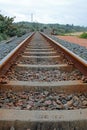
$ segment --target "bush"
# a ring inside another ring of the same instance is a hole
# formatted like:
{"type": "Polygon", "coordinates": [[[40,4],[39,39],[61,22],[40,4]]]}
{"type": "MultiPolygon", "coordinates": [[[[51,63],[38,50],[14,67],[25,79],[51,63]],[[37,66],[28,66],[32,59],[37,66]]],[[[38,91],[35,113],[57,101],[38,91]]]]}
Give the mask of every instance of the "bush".
{"type": "Polygon", "coordinates": [[[4,40],[3,39],[3,38],[0,34],[0,41],[4,40]]]}
{"type": "Polygon", "coordinates": [[[6,40],[7,40],[8,36],[6,34],[2,34],[3,39],[6,40]]]}
{"type": "Polygon", "coordinates": [[[85,32],[81,34],[80,37],[81,38],[87,38],[87,33],[85,32]]]}
{"type": "Polygon", "coordinates": [[[8,38],[6,34],[2,34],[1,32],[0,37],[0,41],[5,40],[8,38]]]}
{"type": "Polygon", "coordinates": [[[20,29],[18,30],[16,35],[19,37],[20,37],[25,34],[27,33],[25,32],[27,31],[20,29]]]}

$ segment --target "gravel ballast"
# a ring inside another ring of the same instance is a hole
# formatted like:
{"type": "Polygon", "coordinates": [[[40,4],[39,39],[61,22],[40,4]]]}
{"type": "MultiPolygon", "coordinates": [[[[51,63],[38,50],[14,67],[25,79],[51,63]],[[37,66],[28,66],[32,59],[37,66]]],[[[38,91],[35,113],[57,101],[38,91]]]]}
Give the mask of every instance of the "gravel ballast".
{"type": "Polygon", "coordinates": [[[29,110],[71,110],[87,108],[87,94],[85,93],[67,94],[61,93],[59,94],[55,92],[55,93],[44,90],[43,92],[42,90],[36,91],[32,91],[16,92],[11,91],[13,90],[10,90],[6,91],[0,91],[0,108],[7,109],[29,110]]]}
{"type": "Polygon", "coordinates": [[[16,68],[10,68],[12,69],[8,71],[7,75],[7,79],[9,80],[13,80],[26,81],[41,81],[45,82],[44,81],[48,82],[55,81],[60,81],[75,80],[81,80],[82,78],[82,74],[76,69],[73,70],[68,72],[69,71],[63,71],[60,69],[52,68],[54,69],[50,68],[52,69],[44,68],[37,68],[33,69],[25,68],[27,69],[23,68],[25,69],[22,68],[22,69],[18,67],[14,67],[16,68]]]}
{"type": "Polygon", "coordinates": [[[8,42],[9,41],[0,42],[0,60],[2,60],[7,54],[11,52],[11,50],[12,50],[18,45],[26,38],[32,33],[27,33],[29,34],[26,34],[21,37],[14,37],[14,39],[8,42]]]}
{"type": "Polygon", "coordinates": [[[73,43],[60,39],[59,38],[52,35],[48,35],[49,37],[61,44],[65,47],[72,51],[73,52],[77,55],[81,57],[82,58],[87,62],[87,49],[84,47],[77,44],[73,43]]]}

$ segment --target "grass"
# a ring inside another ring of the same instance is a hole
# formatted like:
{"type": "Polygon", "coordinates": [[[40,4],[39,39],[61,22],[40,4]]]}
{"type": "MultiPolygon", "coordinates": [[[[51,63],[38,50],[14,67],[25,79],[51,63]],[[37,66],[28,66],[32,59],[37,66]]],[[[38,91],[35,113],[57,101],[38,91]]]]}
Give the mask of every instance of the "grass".
{"type": "Polygon", "coordinates": [[[83,38],[87,39],[87,32],[82,33],[79,37],[81,38],[83,38]]]}

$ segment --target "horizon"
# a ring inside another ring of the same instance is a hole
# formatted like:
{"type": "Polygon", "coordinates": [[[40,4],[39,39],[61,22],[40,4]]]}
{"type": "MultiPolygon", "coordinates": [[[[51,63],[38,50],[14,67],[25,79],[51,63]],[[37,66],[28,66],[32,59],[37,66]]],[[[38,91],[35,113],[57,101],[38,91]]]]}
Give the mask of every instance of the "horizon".
{"type": "Polygon", "coordinates": [[[71,25],[76,26],[85,27],[86,29],[87,26],[78,25],[70,24],[65,23],[67,24],[55,23],[43,23],[37,22],[25,21],[21,21],[15,22],[14,20],[14,23],[18,23],[23,22],[34,23],[43,24],[47,25],[45,24],[55,24],[64,25],[68,25],[73,26],[71,25]]]}

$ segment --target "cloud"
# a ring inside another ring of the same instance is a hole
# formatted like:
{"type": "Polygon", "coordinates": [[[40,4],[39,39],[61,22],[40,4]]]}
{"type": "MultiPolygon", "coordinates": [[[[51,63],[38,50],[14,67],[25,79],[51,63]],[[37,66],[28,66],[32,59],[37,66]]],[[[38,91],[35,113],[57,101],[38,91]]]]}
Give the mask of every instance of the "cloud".
{"type": "Polygon", "coordinates": [[[33,20],[36,21],[44,23],[58,23],[67,24],[83,25],[87,26],[87,20],[86,16],[87,12],[87,1],[85,0],[49,0],[16,0],[15,1],[9,0],[0,0],[1,12],[5,15],[11,16],[16,16],[15,22],[16,21],[31,21],[31,15],[33,12],[33,20]]]}

